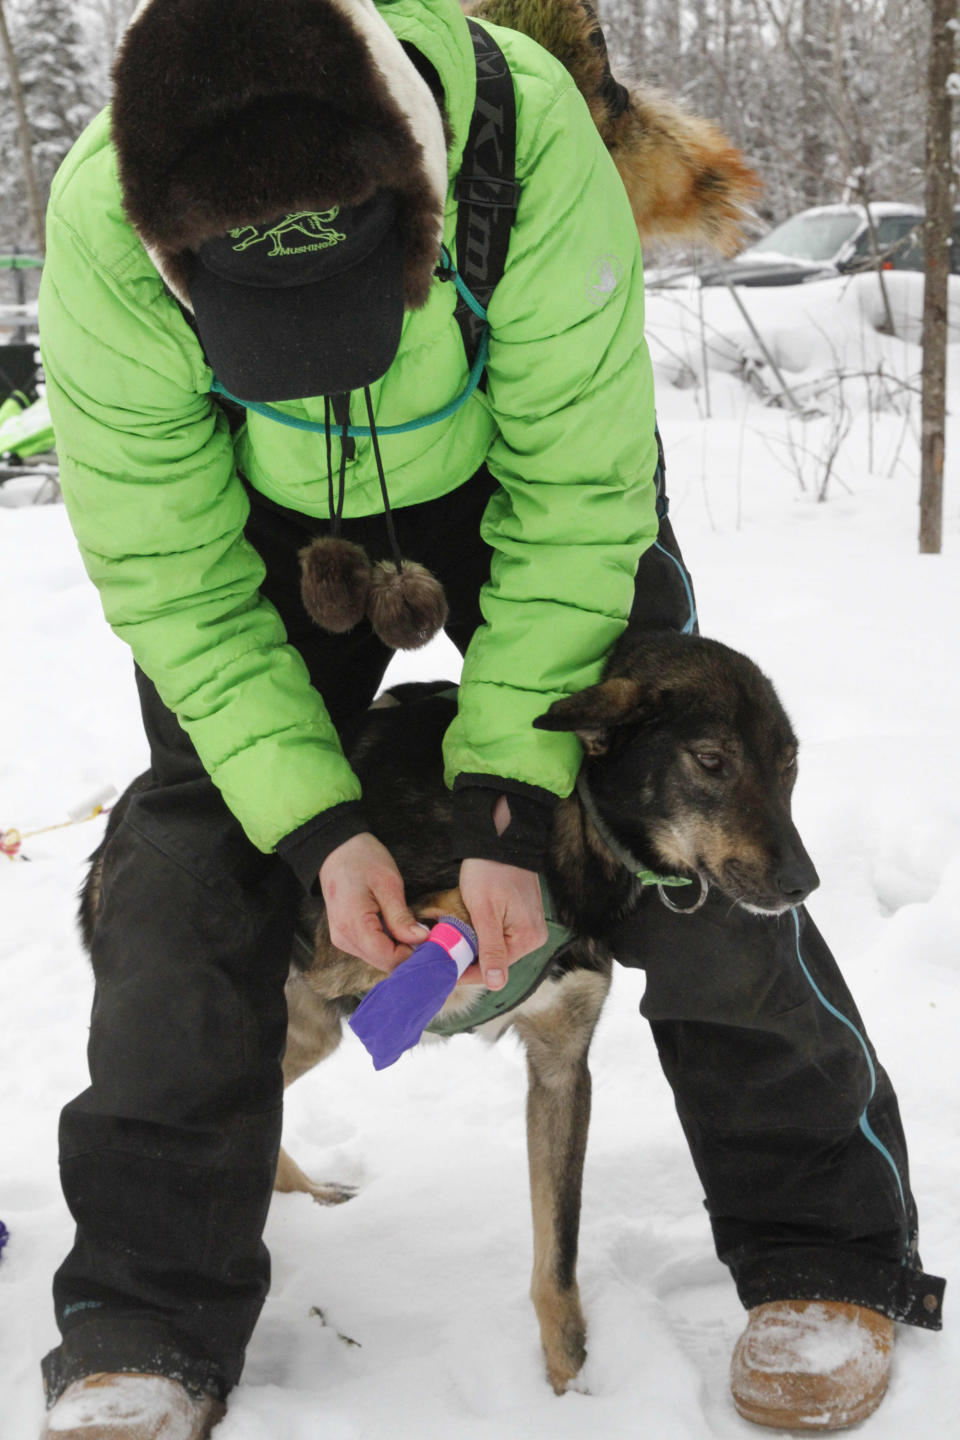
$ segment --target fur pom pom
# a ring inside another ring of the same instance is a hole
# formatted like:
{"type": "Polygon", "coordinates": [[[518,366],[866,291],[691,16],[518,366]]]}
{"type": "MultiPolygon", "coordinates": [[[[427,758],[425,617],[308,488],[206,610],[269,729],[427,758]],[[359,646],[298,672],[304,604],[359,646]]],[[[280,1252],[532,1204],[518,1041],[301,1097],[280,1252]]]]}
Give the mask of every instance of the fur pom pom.
{"type": "Polygon", "coordinates": [[[324,536],[314,540],[300,552],[301,576],[301,595],[305,609],[313,621],[324,629],[333,633],[343,633],[353,629],[366,613],[371,584],[371,565],[365,551],[359,546],[338,537],[324,536]]]}
{"type": "Polygon", "coordinates": [[[380,639],[393,649],[404,650],[417,649],[429,642],[443,626],[448,616],[448,606],[442,585],[427,569],[418,563],[404,560],[400,574],[391,561],[380,561],[372,569],[367,611],[372,627],[380,639]]]}

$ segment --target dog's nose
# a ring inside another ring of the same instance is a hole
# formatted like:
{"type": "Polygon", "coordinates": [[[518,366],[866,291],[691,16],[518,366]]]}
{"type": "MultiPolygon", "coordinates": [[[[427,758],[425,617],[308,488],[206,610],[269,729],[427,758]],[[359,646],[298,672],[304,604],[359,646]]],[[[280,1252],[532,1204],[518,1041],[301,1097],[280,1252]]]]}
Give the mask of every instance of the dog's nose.
{"type": "Polygon", "coordinates": [[[780,894],[792,904],[799,904],[814,890],[819,886],[819,877],[811,861],[804,855],[784,862],[777,871],[776,882],[780,894]]]}

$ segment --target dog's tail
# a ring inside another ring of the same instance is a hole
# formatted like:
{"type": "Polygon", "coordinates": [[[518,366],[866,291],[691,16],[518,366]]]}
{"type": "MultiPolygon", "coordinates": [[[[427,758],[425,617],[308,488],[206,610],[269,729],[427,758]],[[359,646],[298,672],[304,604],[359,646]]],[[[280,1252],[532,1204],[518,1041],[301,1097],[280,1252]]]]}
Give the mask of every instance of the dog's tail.
{"type": "Polygon", "coordinates": [[[683,109],[675,100],[658,90],[641,85],[628,89],[613,79],[602,30],[591,6],[584,0],[476,0],[467,8],[471,15],[524,33],[548,50],[567,68],[585,100],[625,184],[641,240],[670,239],[704,243],[724,254],[731,254],[744,242],[743,223],[763,185],[740,151],[712,123],[683,109]]]}
{"type": "Polygon", "coordinates": [[[103,862],[108,843],[122,820],[131,801],[137,794],[152,787],[153,781],[152,772],[148,771],[138,776],[116,802],[110,811],[106,828],[102,840],[89,858],[89,865],[78,895],[79,903],[77,917],[82,943],[88,954],[91,949],[101,903],[103,862]]]}

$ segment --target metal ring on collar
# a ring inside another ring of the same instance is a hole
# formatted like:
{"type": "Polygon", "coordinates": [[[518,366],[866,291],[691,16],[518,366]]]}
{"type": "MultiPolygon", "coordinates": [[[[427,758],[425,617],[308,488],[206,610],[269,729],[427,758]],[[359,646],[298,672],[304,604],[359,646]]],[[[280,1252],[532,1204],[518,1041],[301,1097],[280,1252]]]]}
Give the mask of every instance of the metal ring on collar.
{"type": "Polygon", "coordinates": [[[700,894],[694,906],[681,906],[674,903],[668,896],[664,884],[658,884],[657,888],[660,900],[670,911],[679,914],[692,914],[699,910],[706,901],[710,888],[710,884],[702,875],[698,873],[701,889],[700,894]]]}

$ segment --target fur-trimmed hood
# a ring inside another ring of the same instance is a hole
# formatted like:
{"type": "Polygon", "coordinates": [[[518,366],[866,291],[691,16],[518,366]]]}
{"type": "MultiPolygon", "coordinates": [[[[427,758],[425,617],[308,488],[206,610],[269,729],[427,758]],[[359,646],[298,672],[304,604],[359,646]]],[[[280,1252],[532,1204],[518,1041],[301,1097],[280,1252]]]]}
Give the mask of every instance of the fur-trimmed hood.
{"type": "Polygon", "coordinates": [[[241,224],[265,224],[288,212],[361,204],[379,187],[398,193],[405,246],[406,304],[416,308],[427,299],[440,242],[447,187],[447,146],[441,109],[427,84],[371,0],[144,0],[129,26],[115,66],[112,127],[126,211],[170,288],[187,304],[185,253],[241,224]]]}
{"type": "MultiPolygon", "coordinates": [[[[112,124],[126,211],[168,286],[188,305],[186,253],[238,225],[269,223],[281,214],[363,202],[379,185],[398,191],[405,236],[407,306],[415,309],[427,298],[439,245],[448,178],[456,173],[474,102],[472,48],[463,15],[453,0],[390,7],[389,24],[370,0],[144,0],[134,14],[117,62],[112,124]],[[422,53],[444,90],[445,113],[412,58],[422,53]]],[[[761,182],[727,138],[706,120],[683,111],[669,96],[638,86],[627,90],[613,79],[595,14],[586,0],[472,0],[472,14],[528,35],[568,68],[623,178],[641,239],[698,241],[729,254],[742,242],[742,222],[761,182]]]]}

